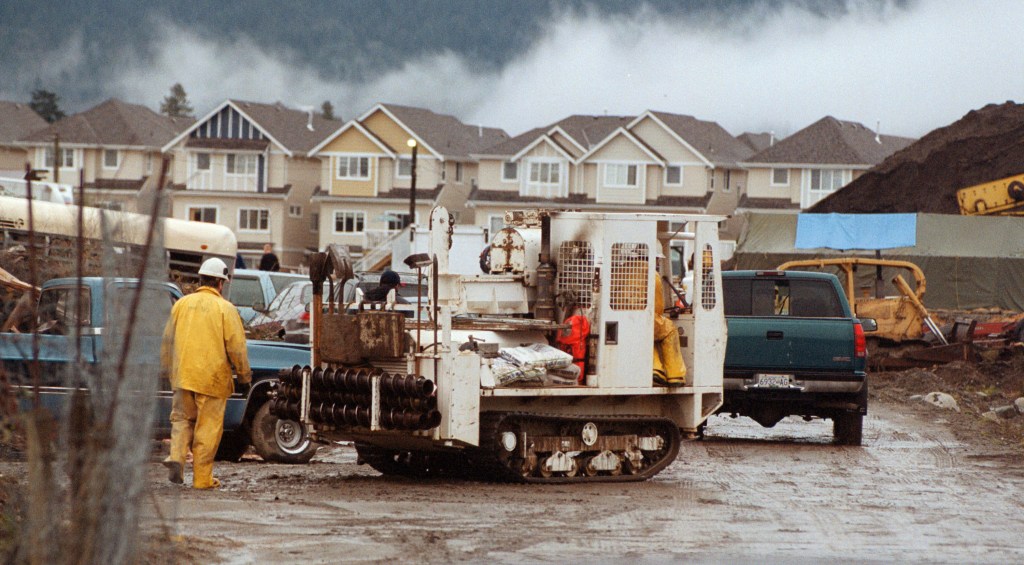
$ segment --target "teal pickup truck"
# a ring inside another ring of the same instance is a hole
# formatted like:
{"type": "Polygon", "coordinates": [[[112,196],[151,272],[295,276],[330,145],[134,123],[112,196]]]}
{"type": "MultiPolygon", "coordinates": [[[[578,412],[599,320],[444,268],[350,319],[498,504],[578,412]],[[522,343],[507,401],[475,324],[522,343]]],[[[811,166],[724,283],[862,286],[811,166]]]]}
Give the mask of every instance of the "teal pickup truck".
{"type": "Polygon", "coordinates": [[[815,417],[833,419],[835,442],[847,445],[861,445],[863,418],[867,414],[868,394],[867,356],[865,330],[874,331],[875,320],[855,318],[837,279],[833,274],[791,271],[723,271],[724,304],[728,328],[728,337],[724,373],[724,403],[717,413],[747,416],[769,428],[788,415],[799,415],[808,420],[815,417]]]}
{"type": "MultiPolygon", "coordinates": [[[[113,321],[114,301],[120,306],[128,304],[139,285],[135,279],[88,277],[82,279],[66,278],[47,281],[42,287],[32,326],[34,333],[0,333],[0,370],[16,393],[23,408],[31,405],[36,385],[31,368],[33,359],[38,360],[40,404],[57,414],[62,412],[73,389],[66,380],[66,369],[80,353],[74,342],[74,326],[80,326],[82,362],[95,367],[110,349],[108,326],[118,322],[113,321]],[[78,321],[72,307],[75,291],[82,293],[82,318],[78,321]],[[39,355],[32,355],[35,347],[39,355]]],[[[252,386],[247,395],[236,393],[228,400],[224,423],[225,430],[217,457],[223,460],[238,460],[251,445],[262,458],[270,462],[307,463],[317,449],[298,422],[279,419],[270,413],[270,392],[280,370],[310,363],[309,346],[278,342],[249,340],[247,344],[249,362],[253,372],[252,386]]],[[[154,282],[149,284],[147,312],[162,312],[162,320],[149,326],[161,328],[174,302],[183,296],[181,291],[175,284],[154,282]]],[[[166,378],[159,380],[154,427],[159,437],[170,437],[169,418],[172,392],[166,378]]],[[[153,367],[153,379],[159,378],[159,336],[139,337],[139,348],[133,348],[141,358],[137,366],[153,367]]]]}

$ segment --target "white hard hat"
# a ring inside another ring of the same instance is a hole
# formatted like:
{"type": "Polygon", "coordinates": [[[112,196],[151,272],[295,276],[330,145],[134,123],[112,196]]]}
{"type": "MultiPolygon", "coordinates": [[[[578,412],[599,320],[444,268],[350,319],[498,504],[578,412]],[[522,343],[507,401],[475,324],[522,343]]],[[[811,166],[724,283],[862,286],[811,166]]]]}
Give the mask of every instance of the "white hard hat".
{"type": "Polygon", "coordinates": [[[228,267],[220,258],[209,258],[202,264],[198,272],[201,275],[208,276],[228,280],[228,267]]]}

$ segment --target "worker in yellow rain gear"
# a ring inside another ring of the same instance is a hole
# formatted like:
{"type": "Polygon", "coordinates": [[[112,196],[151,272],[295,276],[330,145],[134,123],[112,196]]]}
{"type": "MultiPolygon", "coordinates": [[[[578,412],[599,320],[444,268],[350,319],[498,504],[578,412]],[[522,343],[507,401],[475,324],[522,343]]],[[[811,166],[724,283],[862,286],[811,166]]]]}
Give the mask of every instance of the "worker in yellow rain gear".
{"type": "Polygon", "coordinates": [[[220,259],[212,258],[205,261],[199,269],[200,287],[196,292],[177,301],[165,328],[161,353],[162,369],[169,372],[173,393],[170,419],[172,428],[170,454],[163,463],[169,470],[169,481],[183,484],[183,472],[189,448],[193,455],[193,487],[198,489],[217,488],[221,484],[213,475],[213,463],[221,438],[227,400],[236,389],[232,379],[232,367],[237,375],[239,387],[244,395],[250,387],[251,371],[247,357],[246,340],[240,317],[235,307],[220,295],[228,278],[228,267],[220,259]]]}
{"type": "MultiPolygon", "coordinates": [[[[686,368],[680,347],[678,330],[672,320],[664,315],[664,290],[660,275],[656,273],[655,277],[654,302],[655,309],[654,324],[653,370],[655,383],[664,386],[685,386],[686,368]]],[[[659,252],[656,265],[660,266],[664,255],[659,252]]]]}

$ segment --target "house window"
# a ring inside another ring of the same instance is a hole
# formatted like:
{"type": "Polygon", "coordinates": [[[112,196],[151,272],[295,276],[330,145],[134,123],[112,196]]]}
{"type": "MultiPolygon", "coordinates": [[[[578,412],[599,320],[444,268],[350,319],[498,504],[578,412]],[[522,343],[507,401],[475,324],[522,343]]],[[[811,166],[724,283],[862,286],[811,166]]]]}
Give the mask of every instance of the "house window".
{"type": "Polygon", "coordinates": [[[365,212],[343,211],[336,211],[334,215],[334,233],[363,233],[365,224],[365,212]]]}
{"type": "Polygon", "coordinates": [[[187,211],[187,216],[189,220],[194,221],[212,223],[217,223],[218,211],[216,207],[189,207],[187,211]]]}
{"type": "Polygon", "coordinates": [[[239,175],[255,175],[257,170],[257,156],[252,154],[226,154],[225,173],[239,175]]]}
{"type": "Polygon", "coordinates": [[[789,186],[789,169],[783,168],[772,168],[771,186],[789,186]]]}
{"type": "Polygon", "coordinates": [[[238,220],[238,229],[241,231],[248,231],[269,232],[269,210],[256,208],[244,208],[239,209],[238,220]]]}
{"type": "Polygon", "coordinates": [[[211,169],[211,155],[208,153],[196,153],[195,156],[195,167],[197,170],[208,171],[211,169]]]}
{"type": "Polygon", "coordinates": [[[297,205],[289,205],[289,216],[293,218],[302,218],[302,207],[297,205]]]}
{"type": "Polygon", "coordinates": [[[153,163],[154,159],[152,153],[147,153],[145,160],[145,166],[146,174],[152,174],[153,170],[153,163]]]}
{"type": "Polygon", "coordinates": [[[310,231],[314,233],[319,233],[319,213],[311,213],[311,218],[310,231]]]}
{"type": "Polygon", "coordinates": [[[502,181],[514,181],[518,180],[518,163],[513,161],[508,161],[503,163],[502,170],[502,181]]]}
{"type": "Polygon", "coordinates": [[[682,167],[678,165],[671,165],[666,167],[665,178],[665,185],[682,185],[682,167]]]}
{"type": "Polygon", "coordinates": [[[407,178],[411,177],[412,167],[412,163],[411,158],[406,158],[402,157],[404,158],[399,158],[398,163],[397,177],[403,178],[407,178]]]}
{"type": "MultiPolygon", "coordinates": [[[[61,168],[74,168],[74,149],[61,149],[60,154],[61,159],[58,165],[61,168]]],[[[45,149],[45,166],[52,169],[54,166],[54,154],[52,146],[45,149]]]]}
{"type": "Polygon", "coordinates": [[[842,170],[820,169],[812,169],[806,176],[809,180],[805,183],[801,201],[801,207],[804,208],[811,206],[837,190],[849,181],[848,175],[848,171],[842,170]]]}
{"type": "Polygon", "coordinates": [[[633,164],[605,164],[605,180],[604,185],[610,187],[628,187],[632,188],[637,186],[637,165],[633,164]]]}
{"type": "Polygon", "coordinates": [[[364,180],[369,179],[369,157],[344,157],[338,157],[337,176],[338,179],[355,179],[364,180]]]}
{"type": "Polygon", "coordinates": [[[455,163],[455,182],[459,183],[463,182],[463,163],[455,163]]]}
{"type": "Polygon", "coordinates": [[[490,215],[488,220],[489,236],[493,238],[493,236],[504,228],[504,215],[490,215]]]}
{"type": "Polygon", "coordinates": [[[117,150],[105,149],[103,155],[104,158],[103,163],[104,168],[116,169],[119,164],[119,151],[117,150]]]}
{"type": "Polygon", "coordinates": [[[723,190],[728,193],[731,189],[731,170],[727,169],[724,171],[724,175],[723,190]]]}
{"type": "Polygon", "coordinates": [[[533,184],[542,184],[557,185],[560,181],[560,164],[549,162],[533,162],[530,167],[530,182],[533,184]]]}
{"type": "MultiPolygon", "coordinates": [[[[385,211],[385,217],[387,224],[387,230],[393,232],[402,230],[407,225],[407,221],[409,218],[409,214],[396,211],[385,211]]],[[[417,215],[417,222],[418,220],[418,213],[417,215]]]]}

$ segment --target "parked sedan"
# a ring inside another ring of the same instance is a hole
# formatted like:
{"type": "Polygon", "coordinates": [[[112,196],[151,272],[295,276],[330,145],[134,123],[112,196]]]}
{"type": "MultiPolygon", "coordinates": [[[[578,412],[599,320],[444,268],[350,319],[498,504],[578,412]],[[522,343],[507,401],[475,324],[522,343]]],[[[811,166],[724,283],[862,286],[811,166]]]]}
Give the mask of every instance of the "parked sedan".
{"type": "Polygon", "coordinates": [[[237,307],[244,323],[248,323],[261,311],[265,311],[281,291],[291,283],[308,280],[308,275],[274,272],[251,269],[236,269],[232,278],[227,298],[237,307]]]}
{"type": "Polygon", "coordinates": [[[309,278],[291,283],[282,290],[273,301],[265,312],[257,313],[248,324],[249,329],[262,335],[275,335],[289,342],[298,343],[309,343],[309,325],[310,321],[309,306],[312,299],[313,286],[309,278]]]}

